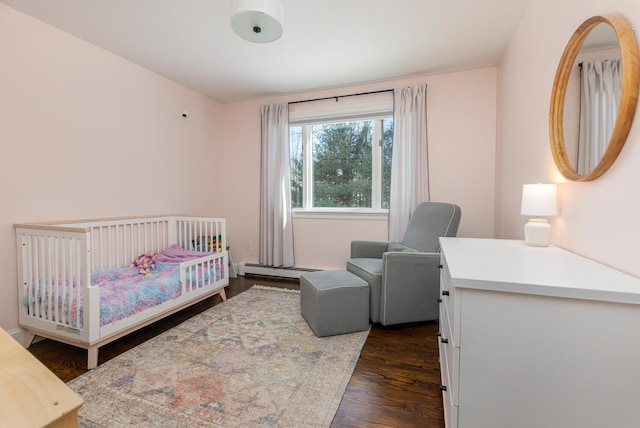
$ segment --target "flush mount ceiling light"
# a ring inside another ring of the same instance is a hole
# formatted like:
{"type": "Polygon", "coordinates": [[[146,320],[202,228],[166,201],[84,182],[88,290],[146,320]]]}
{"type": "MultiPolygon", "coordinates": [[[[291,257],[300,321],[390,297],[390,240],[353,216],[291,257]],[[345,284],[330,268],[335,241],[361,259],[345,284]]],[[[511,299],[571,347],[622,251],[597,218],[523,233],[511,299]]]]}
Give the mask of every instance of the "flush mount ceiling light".
{"type": "Polygon", "coordinates": [[[231,0],[231,26],[235,33],[245,40],[258,43],[265,43],[275,41],[281,36],[282,32],[283,8],[281,0],[231,0]]]}

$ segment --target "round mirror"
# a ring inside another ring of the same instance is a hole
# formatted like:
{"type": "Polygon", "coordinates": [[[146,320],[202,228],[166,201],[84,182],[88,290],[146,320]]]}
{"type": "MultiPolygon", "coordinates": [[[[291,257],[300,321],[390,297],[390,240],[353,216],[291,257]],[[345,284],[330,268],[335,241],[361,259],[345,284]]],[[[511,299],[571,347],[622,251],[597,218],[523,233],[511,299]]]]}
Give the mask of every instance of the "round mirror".
{"type": "Polygon", "coordinates": [[[563,119],[564,142],[568,160],[575,171],[580,175],[586,175],[593,171],[606,151],[614,126],[620,100],[622,79],[621,54],[616,33],[609,24],[601,23],[593,28],[584,41],[572,66],[565,96],[563,119]]]}
{"type": "Polygon", "coordinates": [[[551,98],[550,119],[551,148],[557,168],[567,179],[575,181],[591,181],[606,172],[618,155],[627,137],[635,112],[638,93],[638,47],[632,29],[624,18],[618,15],[592,16],[576,30],[565,49],[557,70],[551,98]]]}

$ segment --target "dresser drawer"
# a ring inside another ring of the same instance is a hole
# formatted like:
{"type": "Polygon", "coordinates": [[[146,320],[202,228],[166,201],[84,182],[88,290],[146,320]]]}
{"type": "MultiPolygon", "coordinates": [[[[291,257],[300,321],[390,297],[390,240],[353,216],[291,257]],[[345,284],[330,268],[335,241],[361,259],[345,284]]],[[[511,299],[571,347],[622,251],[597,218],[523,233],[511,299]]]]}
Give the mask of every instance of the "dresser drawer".
{"type": "Polygon", "coordinates": [[[441,266],[440,275],[440,287],[441,291],[449,292],[451,289],[451,276],[446,259],[443,254],[440,257],[440,268],[441,266]]]}
{"type": "Polygon", "coordinates": [[[445,299],[439,306],[440,310],[439,316],[440,318],[440,324],[439,331],[441,336],[441,340],[443,340],[453,346],[457,345],[454,340],[451,325],[451,319],[447,305],[445,299]]]}
{"type": "MultiPolygon", "coordinates": [[[[447,376],[446,382],[447,388],[450,394],[452,403],[457,405],[458,403],[459,352],[460,348],[456,346],[451,338],[450,317],[447,310],[447,306],[444,303],[440,305],[440,345],[443,349],[440,354],[441,362],[441,366],[446,366],[447,376]]],[[[444,371],[444,367],[441,369],[444,371]]]]}
{"type": "Polygon", "coordinates": [[[441,271],[441,284],[440,299],[448,314],[448,321],[449,329],[448,336],[453,342],[455,346],[459,346],[459,334],[456,334],[455,323],[455,302],[457,298],[456,293],[456,289],[452,285],[451,276],[446,261],[443,256],[441,259],[442,266],[441,271]]]}
{"type": "Polygon", "coordinates": [[[439,342],[439,348],[441,367],[441,379],[442,385],[446,387],[442,392],[444,416],[446,428],[457,428],[458,422],[457,388],[456,384],[452,380],[452,371],[453,367],[451,365],[453,360],[452,356],[454,351],[454,348],[448,344],[439,342]]]}
{"type": "Polygon", "coordinates": [[[458,414],[459,406],[451,404],[443,406],[444,410],[445,428],[458,428],[458,414]]]}
{"type": "Polygon", "coordinates": [[[451,386],[450,363],[449,350],[447,345],[439,341],[439,351],[441,371],[441,383],[443,387],[443,391],[445,394],[444,398],[452,404],[451,393],[451,386]]]}

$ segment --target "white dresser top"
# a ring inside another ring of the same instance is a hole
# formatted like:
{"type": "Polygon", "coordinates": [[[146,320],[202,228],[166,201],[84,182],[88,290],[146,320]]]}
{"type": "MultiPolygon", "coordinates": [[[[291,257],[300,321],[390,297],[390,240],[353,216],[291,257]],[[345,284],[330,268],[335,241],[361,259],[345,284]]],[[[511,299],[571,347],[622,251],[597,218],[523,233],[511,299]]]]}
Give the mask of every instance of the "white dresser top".
{"type": "Polygon", "coordinates": [[[556,247],[535,247],[526,245],[524,241],[512,240],[461,238],[440,238],[442,251],[450,271],[453,287],[468,288],[549,296],[636,304],[640,304],[640,279],[556,247]]]}

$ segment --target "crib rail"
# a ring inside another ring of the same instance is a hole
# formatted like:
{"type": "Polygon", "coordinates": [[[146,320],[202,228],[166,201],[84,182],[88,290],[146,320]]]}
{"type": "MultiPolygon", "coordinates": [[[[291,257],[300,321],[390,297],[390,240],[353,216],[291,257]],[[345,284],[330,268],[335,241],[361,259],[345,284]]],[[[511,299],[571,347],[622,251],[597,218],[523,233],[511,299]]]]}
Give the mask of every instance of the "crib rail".
{"type": "Polygon", "coordinates": [[[123,218],[26,225],[16,225],[16,227],[26,227],[49,231],[79,233],[89,233],[90,272],[97,269],[107,269],[129,265],[138,255],[152,251],[159,252],[174,244],[179,244],[182,248],[194,251],[211,252],[221,252],[226,250],[226,219],[190,216],[156,216],[158,217],[123,218]]]}
{"type": "Polygon", "coordinates": [[[221,255],[217,253],[206,257],[191,261],[181,263],[180,278],[182,286],[182,291],[183,295],[209,285],[221,282],[226,276],[225,266],[228,265],[227,253],[225,252],[221,255]]]}
{"type": "Polygon", "coordinates": [[[27,227],[16,228],[17,237],[18,265],[20,323],[26,325],[48,323],[55,324],[57,329],[68,334],[88,337],[80,326],[90,324],[81,310],[81,301],[97,301],[98,295],[92,296],[86,285],[90,276],[90,271],[87,256],[90,238],[88,232],[78,231],[31,229],[27,227]]]}
{"type": "Polygon", "coordinates": [[[226,251],[226,223],[225,219],[209,219],[189,217],[174,217],[176,235],[172,239],[172,243],[179,244],[182,248],[202,252],[221,252],[226,251]]]}
{"type": "Polygon", "coordinates": [[[150,219],[143,221],[120,221],[102,222],[89,226],[91,237],[91,269],[109,269],[129,265],[139,254],[161,251],[169,246],[169,235],[172,221],[168,219],[150,219]]]}

